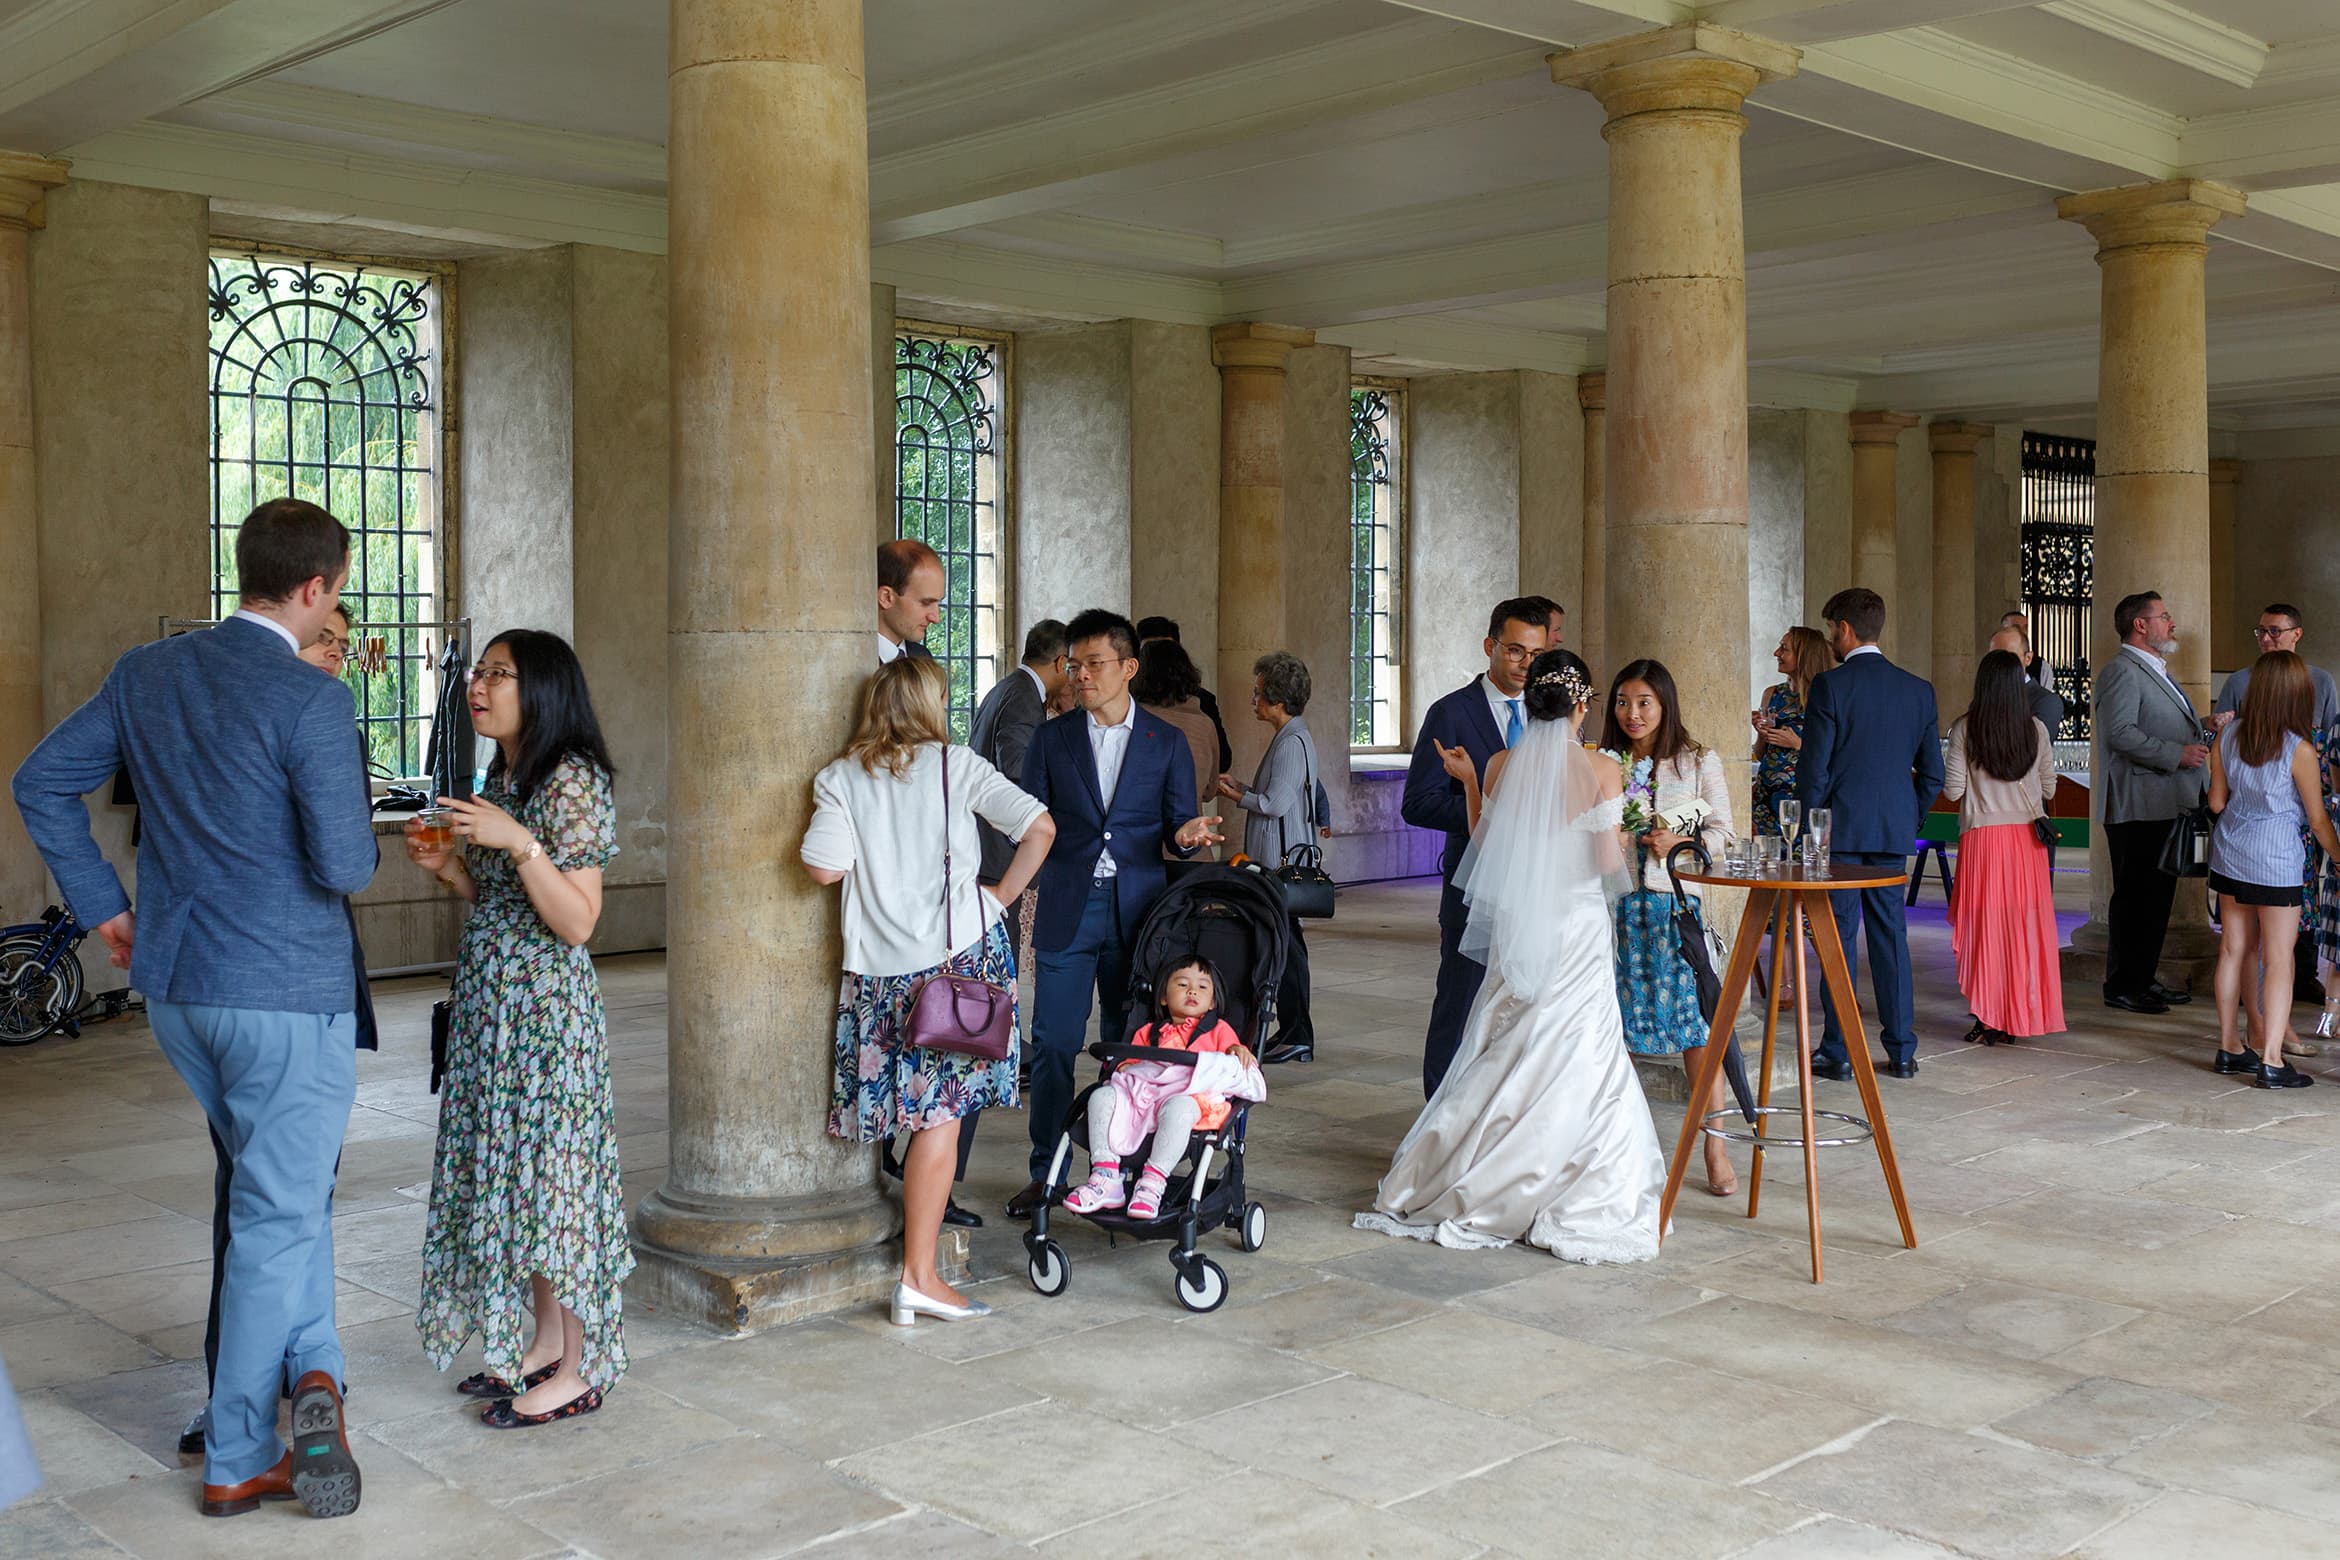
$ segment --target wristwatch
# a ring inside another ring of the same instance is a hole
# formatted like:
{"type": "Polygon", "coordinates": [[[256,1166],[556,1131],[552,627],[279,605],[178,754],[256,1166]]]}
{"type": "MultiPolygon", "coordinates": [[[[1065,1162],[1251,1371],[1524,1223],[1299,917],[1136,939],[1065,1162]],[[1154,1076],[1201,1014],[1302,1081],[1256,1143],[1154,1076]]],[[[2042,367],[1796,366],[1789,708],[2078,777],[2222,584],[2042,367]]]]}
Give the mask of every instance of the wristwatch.
{"type": "Polygon", "coordinates": [[[530,862],[543,854],[540,842],[531,836],[525,852],[513,855],[511,859],[515,870],[523,868],[530,862]]]}

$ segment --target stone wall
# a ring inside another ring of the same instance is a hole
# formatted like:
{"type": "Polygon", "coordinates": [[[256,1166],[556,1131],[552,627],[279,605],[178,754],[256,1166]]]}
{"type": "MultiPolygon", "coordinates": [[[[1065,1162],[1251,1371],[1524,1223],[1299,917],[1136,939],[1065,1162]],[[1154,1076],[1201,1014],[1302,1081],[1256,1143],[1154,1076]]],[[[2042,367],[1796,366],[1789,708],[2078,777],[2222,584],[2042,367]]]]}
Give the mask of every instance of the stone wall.
{"type": "Polygon", "coordinates": [[[1897,442],[1896,481],[1897,492],[1896,593],[1887,603],[1886,653],[1899,665],[1921,677],[1931,677],[1933,604],[1932,503],[1932,455],[1925,425],[1903,430],[1897,442]]]}
{"type": "MultiPolygon", "coordinates": [[[[1748,538],[1749,710],[1759,707],[1763,691],[1779,680],[1771,650],[1787,627],[1803,622],[1806,568],[1806,412],[1754,407],[1749,418],[1749,534],[1748,538]]],[[[1739,757],[1752,750],[1751,731],[1699,735],[1739,757]]]]}
{"type": "MultiPolygon", "coordinates": [[[[1023,623],[1051,616],[1067,620],[1083,609],[1103,606],[1127,611],[1131,603],[1131,326],[1119,321],[1101,325],[1017,336],[1013,351],[1015,422],[1012,442],[1017,612],[1023,623]]],[[[1182,623],[1182,635],[1199,653],[1209,645],[1182,623]]]]}
{"type": "Polygon", "coordinates": [[[1406,595],[1403,706],[1408,740],[1418,729],[1422,713],[1437,699],[1485,671],[1485,620],[1493,604],[1520,592],[1520,404],[1517,373],[1433,375],[1412,380],[1408,389],[1406,595]]]}
{"type": "Polygon", "coordinates": [[[461,262],[458,270],[455,357],[460,380],[460,501],[453,598],[473,621],[476,646],[507,628],[534,628],[574,637],[573,445],[575,436],[573,251],[563,246],[461,262]]]}
{"type": "MultiPolygon", "coordinates": [[[[1133,616],[1165,615],[1180,623],[1182,641],[1215,691],[1238,680],[1217,667],[1221,444],[1219,382],[1206,327],[1127,321],[1129,358],[1128,448],[1129,604],[1133,616]]],[[[1035,609],[1022,615],[1026,624],[1049,613],[1035,609]]]]}
{"type": "Polygon", "coordinates": [[[2340,669],[2340,457],[2325,457],[2251,460],[2245,464],[2237,498],[2233,611],[2241,623],[2256,623],[2258,610],[2270,601],[2282,600],[2301,608],[2307,628],[2300,650],[2314,665],[2340,669]]]}
{"type": "Polygon", "coordinates": [[[1851,583],[1852,460],[1848,414],[1809,409],[1803,413],[1805,442],[1804,514],[1804,603],[1800,623],[1817,628],[1821,626],[1822,607],[1830,596],[1851,583]]]}

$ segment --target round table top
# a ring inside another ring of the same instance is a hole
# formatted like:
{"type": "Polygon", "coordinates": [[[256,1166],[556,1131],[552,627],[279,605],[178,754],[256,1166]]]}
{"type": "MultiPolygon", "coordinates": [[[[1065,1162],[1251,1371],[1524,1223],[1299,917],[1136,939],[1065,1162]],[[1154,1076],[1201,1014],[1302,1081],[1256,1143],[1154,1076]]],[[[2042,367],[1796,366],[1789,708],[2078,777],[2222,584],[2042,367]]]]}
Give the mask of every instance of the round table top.
{"type": "Polygon", "coordinates": [[[1682,882],[1711,886],[1823,892],[1834,890],[1891,886],[1908,882],[1908,872],[1879,866],[1832,862],[1827,869],[1814,870],[1799,865],[1766,867],[1754,875],[1683,872],[1678,875],[1682,882]]]}

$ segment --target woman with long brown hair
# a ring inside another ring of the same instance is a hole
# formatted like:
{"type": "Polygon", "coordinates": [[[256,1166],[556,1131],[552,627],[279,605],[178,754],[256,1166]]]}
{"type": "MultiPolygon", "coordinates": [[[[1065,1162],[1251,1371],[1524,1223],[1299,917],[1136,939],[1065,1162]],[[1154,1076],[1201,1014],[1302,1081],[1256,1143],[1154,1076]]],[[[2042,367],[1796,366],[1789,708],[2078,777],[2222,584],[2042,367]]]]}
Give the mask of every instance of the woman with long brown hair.
{"type": "Polygon", "coordinates": [[[2209,805],[2216,818],[2212,839],[2210,886],[2219,896],[2222,932],[2215,984],[2221,1037],[2213,1068],[2219,1074],[2248,1074],[2259,1088],[2298,1088],[2315,1082],[2281,1057],[2293,999],[2293,956],[2302,906],[2299,831],[2304,823],[2327,854],[2340,858],[2340,843],[2323,803],[2322,779],[2313,742],[2314,688],[2306,663],[2292,651],[2274,651],[2256,661],[2236,719],[2225,727],[2211,753],[2209,805]],[[2241,1014],[2244,984],[2255,959],[2262,970],[2254,1013],[2264,1052],[2245,1044],[2241,1014]]]}
{"type": "Polygon", "coordinates": [[[2022,661],[2007,650],[1986,653],[1978,666],[1971,704],[1949,730],[1943,796],[1960,804],[1959,864],[1951,920],[1957,980],[1976,1020],[1963,1039],[1990,1044],[2064,1030],[2056,919],[2046,846],[2034,827],[2052,799],[2057,782],[2050,733],[2031,710],[2022,661]]]}
{"type": "Polygon", "coordinates": [[[1787,679],[1765,691],[1762,707],[1750,715],[1755,735],[1752,823],[1757,835],[1780,835],[1777,803],[1794,795],[1805,717],[1805,706],[1813,680],[1835,663],[1825,637],[1815,629],[1799,625],[1787,628],[1774,652],[1776,667],[1787,679]]]}
{"type": "MultiPolygon", "coordinates": [[[[799,852],[812,878],[823,885],[843,884],[843,964],[835,1039],[836,1069],[829,1129],[833,1136],[869,1145],[909,1132],[903,1160],[904,1255],[890,1310],[895,1325],[912,1325],[920,1314],[960,1321],[988,1313],[942,1280],[936,1268],[937,1243],[954,1176],[959,1121],[975,1110],[1018,1103],[1016,1045],[998,1062],[911,1045],[903,1028],[920,982],[946,967],[1015,993],[1013,934],[1003,915],[1040,868],[1056,830],[1043,805],[968,748],[950,744],[947,720],[948,676],[938,660],[905,656],[879,667],[865,687],[855,733],[845,753],[814,777],[815,812],[799,852]],[[978,816],[1019,845],[997,885],[978,887],[978,816]]],[[[1011,1010],[1011,1036],[1021,1018],[1011,1010]]]]}

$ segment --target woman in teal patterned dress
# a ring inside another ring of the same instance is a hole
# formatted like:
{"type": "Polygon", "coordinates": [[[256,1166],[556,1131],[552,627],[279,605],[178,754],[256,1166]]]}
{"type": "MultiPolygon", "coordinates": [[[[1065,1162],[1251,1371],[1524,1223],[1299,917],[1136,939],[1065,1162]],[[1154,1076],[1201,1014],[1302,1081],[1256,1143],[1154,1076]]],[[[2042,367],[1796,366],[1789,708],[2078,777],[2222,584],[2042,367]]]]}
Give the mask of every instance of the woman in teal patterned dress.
{"type": "Polygon", "coordinates": [[[1788,629],[1774,651],[1776,667],[1789,679],[1766,690],[1762,707],[1751,718],[1755,736],[1752,821],[1757,835],[1780,836],[1777,803],[1794,795],[1805,717],[1805,704],[1812,681],[1834,663],[1825,638],[1815,630],[1798,625],[1788,629]]]}
{"type": "Polygon", "coordinates": [[[497,748],[482,791],[470,802],[448,800],[457,846],[425,846],[419,822],[407,826],[408,855],[473,907],[465,923],[455,976],[417,1323],[427,1355],[442,1369],[477,1335],[489,1369],[464,1381],[457,1390],[490,1401],[480,1417],[493,1428],[527,1427],[594,1411],[626,1368],[620,1288],[634,1266],[621,1196],[604,1009],[586,943],[601,913],[603,868],[614,854],[612,768],[575,652],[553,633],[515,629],[497,637],[482,654],[468,695],[474,729],[497,748]],[[522,1342],[523,1303],[535,1318],[533,1336],[522,1342]]]}

